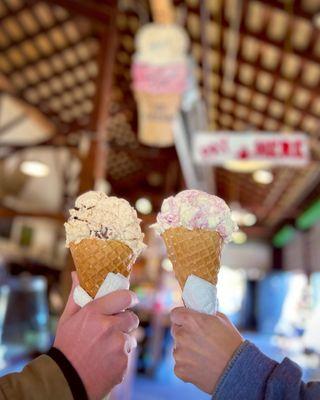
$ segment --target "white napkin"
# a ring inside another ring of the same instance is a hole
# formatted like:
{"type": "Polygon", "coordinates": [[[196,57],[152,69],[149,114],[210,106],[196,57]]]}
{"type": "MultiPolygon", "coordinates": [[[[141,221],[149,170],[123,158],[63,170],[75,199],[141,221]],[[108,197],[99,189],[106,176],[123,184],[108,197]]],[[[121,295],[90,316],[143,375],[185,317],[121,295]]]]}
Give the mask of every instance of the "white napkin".
{"type": "MultiPolygon", "coordinates": [[[[94,299],[98,298],[113,292],[124,289],[126,290],[129,289],[130,285],[129,279],[125,278],[122,274],[118,273],[117,274],[110,272],[106,277],[104,281],[100,287],[94,299]]],[[[91,296],[79,285],[74,289],[73,298],[75,303],[81,307],[83,307],[91,301],[93,300],[91,296]]]]}
{"type": "Polygon", "coordinates": [[[217,290],[216,286],[203,279],[192,274],[188,276],[188,277],[183,290],[182,297],[184,301],[186,307],[199,312],[211,315],[215,314],[217,311],[217,290]]]}

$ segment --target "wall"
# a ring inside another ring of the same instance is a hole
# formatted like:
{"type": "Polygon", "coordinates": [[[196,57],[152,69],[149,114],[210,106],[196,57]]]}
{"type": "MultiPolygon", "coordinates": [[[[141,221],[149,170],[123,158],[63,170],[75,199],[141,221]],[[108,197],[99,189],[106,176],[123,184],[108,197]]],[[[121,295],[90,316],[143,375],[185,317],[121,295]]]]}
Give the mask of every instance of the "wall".
{"type": "Polygon", "coordinates": [[[222,264],[230,267],[240,269],[244,269],[252,279],[257,278],[262,275],[272,267],[272,251],[271,247],[268,243],[261,241],[248,241],[246,244],[238,245],[231,243],[225,246],[222,256],[222,264]]]}

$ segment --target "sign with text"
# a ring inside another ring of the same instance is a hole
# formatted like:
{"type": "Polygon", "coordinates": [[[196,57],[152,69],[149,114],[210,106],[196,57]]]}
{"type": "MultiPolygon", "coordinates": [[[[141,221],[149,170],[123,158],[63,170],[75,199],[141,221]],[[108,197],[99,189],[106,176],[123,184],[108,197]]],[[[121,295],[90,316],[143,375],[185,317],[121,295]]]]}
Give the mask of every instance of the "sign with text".
{"type": "Polygon", "coordinates": [[[251,132],[243,133],[227,132],[198,132],[194,135],[193,144],[193,154],[195,162],[200,164],[215,165],[221,165],[228,161],[236,160],[269,162],[275,165],[283,165],[302,166],[307,164],[309,160],[309,146],[307,134],[301,133],[288,133],[284,134],[271,132],[251,132]]]}

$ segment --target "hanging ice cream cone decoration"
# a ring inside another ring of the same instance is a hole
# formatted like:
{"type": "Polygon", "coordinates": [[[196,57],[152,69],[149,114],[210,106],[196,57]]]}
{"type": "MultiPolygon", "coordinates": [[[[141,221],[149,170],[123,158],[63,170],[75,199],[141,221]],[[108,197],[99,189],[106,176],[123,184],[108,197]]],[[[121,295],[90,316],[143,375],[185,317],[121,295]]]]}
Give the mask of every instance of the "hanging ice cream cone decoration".
{"type": "Polygon", "coordinates": [[[174,24],[175,20],[174,13],[174,8],[171,0],[150,0],[150,6],[153,18],[153,19],[156,23],[163,24],[174,24]]]}
{"type": "Polygon", "coordinates": [[[183,29],[174,24],[174,9],[170,0],[150,2],[155,22],[144,26],[138,33],[136,37],[136,52],[133,60],[132,71],[133,89],[138,111],[138,138],[144,144],[159,147],[173,146],[173,125],[180,107],[182,93],[186,87],[187,73],[187,56],[188,38],[183,29]]]}

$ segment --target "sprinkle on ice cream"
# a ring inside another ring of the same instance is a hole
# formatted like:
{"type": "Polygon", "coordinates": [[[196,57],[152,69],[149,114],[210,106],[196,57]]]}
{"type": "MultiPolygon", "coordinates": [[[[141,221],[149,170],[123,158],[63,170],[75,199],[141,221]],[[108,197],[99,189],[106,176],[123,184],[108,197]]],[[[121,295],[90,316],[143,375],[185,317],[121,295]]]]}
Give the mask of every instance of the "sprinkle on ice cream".
{"type": "Polygon", "coordinates": [[[238,229],[236,223],[232,220],[230,209],[223,199],[198,190],[186,190],[164,200],[160,211],[157,216],[157,221],[153,226],[157,233],[161,234],[167,229],[181,226],[191,230],[194,229],[202,229],[216,231],[220,234],[224,242],[230,242],[232,233],[238,229]]]}
{"type": "Polygon", "coordinates": [[[68,247],[71,242],[78,243],[83,239],[88,238],[120,240],[133,250],[133,253],[136,259],[145,246],[143,242],[144,235],[141,230],[140,225],[141,220],[138,218],[135,210],[126,200],[108,196],[102,192],[90,191],[78,197],[75,203],[75,207],[70,210],[70,216],[68,220],[65,224],[66,234],[66,246],[68,247]]]}

